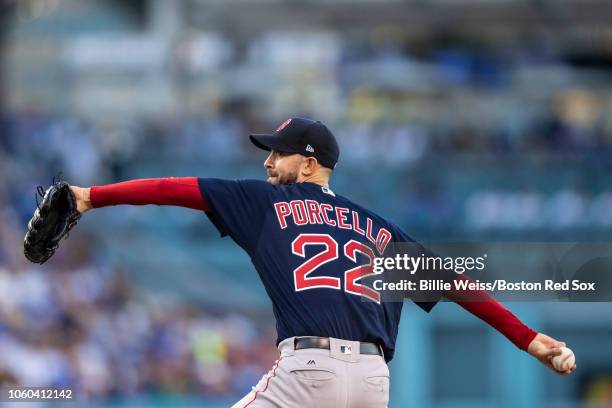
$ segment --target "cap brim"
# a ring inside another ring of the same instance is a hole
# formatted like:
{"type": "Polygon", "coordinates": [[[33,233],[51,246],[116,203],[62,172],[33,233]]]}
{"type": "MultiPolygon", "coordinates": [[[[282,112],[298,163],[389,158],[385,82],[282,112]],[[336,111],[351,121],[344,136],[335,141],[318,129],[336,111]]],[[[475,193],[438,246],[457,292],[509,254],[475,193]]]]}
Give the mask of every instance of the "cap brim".
{"type": "Polygon", "coordinates": [[[257,147],[264,150],[269,151],[274,150],[276,151],[290,153],[295,151],[285,144],[279,137],[275,135],[265,134],[250,134],[249,137],[252,143],[257,147]]]}

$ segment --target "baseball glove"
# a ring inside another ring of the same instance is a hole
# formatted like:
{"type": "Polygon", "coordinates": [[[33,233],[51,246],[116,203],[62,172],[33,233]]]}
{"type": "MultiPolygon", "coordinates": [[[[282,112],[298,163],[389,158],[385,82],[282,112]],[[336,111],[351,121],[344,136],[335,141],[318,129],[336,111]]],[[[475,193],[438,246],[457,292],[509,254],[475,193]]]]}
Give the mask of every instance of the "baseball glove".
{"type": "Polygon", "coordinates": [[[52,184],[45,192],[40,185],[37,190],[43,201],[39,202],[36,196],[37,208],[28,224],[28,228],[24,240],[24,253],[26,258],[32,262],[42,264],[48,260],[54,253],[63,237],[67,237],[69,232],[76,224],[82,215],[77,209],[77,203],[68,183],[64,181],[54,179],[52,184]]]}

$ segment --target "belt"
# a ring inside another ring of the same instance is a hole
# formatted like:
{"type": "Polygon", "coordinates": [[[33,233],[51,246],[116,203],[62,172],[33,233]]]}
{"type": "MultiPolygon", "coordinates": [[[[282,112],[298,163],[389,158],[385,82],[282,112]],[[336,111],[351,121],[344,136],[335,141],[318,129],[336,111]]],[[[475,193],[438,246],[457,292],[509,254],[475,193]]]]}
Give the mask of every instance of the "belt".
{"type": "MultiPolygon", "coordinates": [[[[329,338],[321,337],[296,337],[294,341],[294,350],[314,348],[321,349],[330,349],[330,342],[329,338]]],[[[382,350],[376,343],[368,342],[360,342],[360,354],[372,355],[376,355],[383,356],[382,350]]]]}

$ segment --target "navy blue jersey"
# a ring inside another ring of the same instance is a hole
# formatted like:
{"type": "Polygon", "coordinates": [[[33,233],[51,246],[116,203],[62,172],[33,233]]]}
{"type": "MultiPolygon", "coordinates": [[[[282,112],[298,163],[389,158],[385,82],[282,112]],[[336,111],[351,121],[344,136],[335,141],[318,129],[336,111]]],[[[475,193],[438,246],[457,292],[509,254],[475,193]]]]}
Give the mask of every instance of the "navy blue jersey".
{"type": "MultiPolygon", "coordinates": [[[[413,241],[396,226],[381,217],[320,185],[309,183],[274,185],[258,180],[199,179],[200,192],[211,211],[206,213],[223,236],[228,235],[248,253],[272,302],[278,336],[277,343],[291,336],[319,336],[378,343],[382,347],[388,362],[393,356],[403,302],[381,302],[379,293],[361,282],[368,269],[364,266],[383,253],[391,243],[413,241]]],[[[420,303],[421,308],[429,311],[435,303],[420,303]]]]}

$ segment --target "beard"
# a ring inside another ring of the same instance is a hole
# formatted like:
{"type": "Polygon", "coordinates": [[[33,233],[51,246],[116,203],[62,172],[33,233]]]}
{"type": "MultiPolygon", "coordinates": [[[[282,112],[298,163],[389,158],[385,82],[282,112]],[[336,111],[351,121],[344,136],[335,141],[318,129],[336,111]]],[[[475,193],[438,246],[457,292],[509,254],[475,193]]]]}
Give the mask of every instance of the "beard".
{"type": "Polygon", "coordinates": [[[292,184],[297,183],[298,175],[297,171],[293,172],[290,172],[282,174],[278,173],[268,173],[268,177],[267,181],[272,184],[275,185],[292,184]]]}

